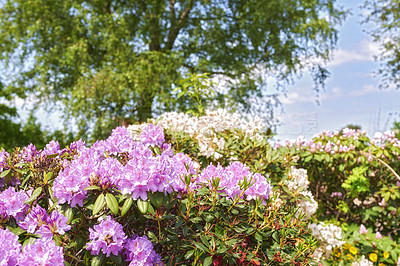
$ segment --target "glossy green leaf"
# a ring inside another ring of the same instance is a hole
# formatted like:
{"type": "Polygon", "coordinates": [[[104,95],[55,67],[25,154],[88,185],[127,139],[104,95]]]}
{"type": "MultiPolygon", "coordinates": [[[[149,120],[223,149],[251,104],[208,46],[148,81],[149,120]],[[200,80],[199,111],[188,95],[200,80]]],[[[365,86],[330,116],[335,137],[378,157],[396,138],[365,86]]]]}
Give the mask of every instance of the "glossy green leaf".
{"type": "Polygon", "coordinates": [[[92,214],[95,215],[99,212],[100,212],[104,205],[105,198],[103,194],[100,194],[97,198],[95,202],[93,207],[92,214]]]}
{"type": "Polygon", "coordinates": [[[137,198],[137,205],[139,209],[139,210],[142,214],[146,214],[147,213],[149,204],[148,201],[144,201],[139,198],[138,200],[137,198]]]}
{"type": "Polygon", "coordinates": [[[119,206],[117,200],[113,194],[109,193],[107,193],[105,197],[107,205],[112,212],[113,213],[116,215],[117,215],[119,210],[119,206]]]}
{"type": "Polygon", "coordinates": [[[0,174],[0,178],[4,177],[10,173],[11,169],[8,169],[4,171],[0,174]]]}
{"type": "Polygon", "coordinates": [[[42,192],[43,188],[42,190],[42,187],[39,187],[37,188],[33,191],[31,196],[28,200],[24,201],[24,204],[29,204],[33,202],[42,192]]]}
{"type": "Polygon", "coordinates": [[[212,264],[213,262],[213,258],[214,257],[210,256],[206,258],[203,263],[203,266],[208,266],[212,264]]]}
{"type": "Polygon", "coordinates": [[[130,197],[126,199],[122,207],[121,212],[121,216],[124,216],[129,210],[133,203],[133,201],[132,197],[130,197]]]}
{"type": "Polygon", "coordinates": [[[85,192],[87,190],[98,190],[102,189],[98,186],[92,185],[94,186],[91,186],[84,188],[85,192]]]}

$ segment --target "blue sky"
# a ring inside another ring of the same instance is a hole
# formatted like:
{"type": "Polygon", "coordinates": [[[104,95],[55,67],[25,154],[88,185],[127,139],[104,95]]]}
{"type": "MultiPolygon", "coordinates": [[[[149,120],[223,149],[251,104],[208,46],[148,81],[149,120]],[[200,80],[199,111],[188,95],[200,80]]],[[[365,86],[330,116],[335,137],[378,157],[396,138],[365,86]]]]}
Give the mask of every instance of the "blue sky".
{"type": "Polygon", "coordinates": [[[287,138],[297,138],[300,134],[309,138],[323,130],[338,130],[349,124],[355,124],[361,126],[371,137],[375,131],[384,131],[390,129],[395,120],[400,121],[400,91],[379,89],[379,77],[374,77],[373,72],[378,69],[379,63],[374,61],[373,56],[379,52],[379,48],[363,30],[369,25],[360,25],[362,13],[360,6],[363,0],[342,0],[337,2],[346,7],[351,8],[352,12],[340,28],[339,35],[338,48],[334,53],[333,60],[327,65],[331,75],[327,81],[326,88],[319,96],[319,106],[315,102],[315,95],[312,89],[313,85],[310,77],[306,74],[292,86],[288,87],[287,97],[281,96],[280,98],[286,113],[276,115],[282,121],[277,133],[277,138],[283,140],[287,138]]]}
{"type": "MultiPolygon", "coordinates": [[[[361,126],[371,137],[375,131],[384,131],[389,129],[395,120],[400,121],[400,91],[379,89],[379,77],[373,77],[373,71],[378,69],[379,63],[375,62],[373,56],[377,54],[379,50],[377,45],[372,42],[370,37],[363,30],[367,25],[360,25],[361,15],[360,6],[364,0],[339,0],[338,4],[351,9],[352,13],[339,29],[338,47],[334,54],[333,60],[328,65],[328,70],[332,73],[327,81],[325,90],[319,94],[319,106],[316,102],[315,94],[312,89],[313,85],[311,78],[306,74],[293,85],[288,87],[286,96],[279,96],[283,105],[284,113],[277,111],[275,115],[280,121],[276,138],[282,140],[289,138],[296,138],[301,135],[309,138],[323,130],[338,130],[349,124],[355,124],[361,126]]],[[[49,129],[62,129],[57,113],[47,113],[40,110],[37,114],[41,123],[49,129]]],[[[22,107],[21,117],[27,116],[22,107]]]]}

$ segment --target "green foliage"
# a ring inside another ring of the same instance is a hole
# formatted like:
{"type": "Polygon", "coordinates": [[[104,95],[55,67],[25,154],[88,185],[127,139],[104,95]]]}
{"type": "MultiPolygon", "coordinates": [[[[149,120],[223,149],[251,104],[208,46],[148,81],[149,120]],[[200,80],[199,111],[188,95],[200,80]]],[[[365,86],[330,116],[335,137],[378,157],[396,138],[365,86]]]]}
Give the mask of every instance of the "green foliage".
{"type": "Polygon", "coordinates": [[[360,225],[352,224],[345,229],[345,239],[346,243],[340,248],[335,248],[331,257],[322,264],[325,265],[350,265],[354,262],[359,260],[363,255],[368,261],[373,261],[375,266],[381,263],[384,265],[395,265],[398,257],[400,256],[400,249],[399,245],[387,236],[377,237],[376,233],[372,228],[368,228],[367,233],[360,233],[360,225]]]}
{"type": "Polygon", "coordinates": [[[250,263],[254,265],[308,265],[312,262],[311,255],[316,246],[316,242],[304,228],[307,222],[295,218],[293,209],[289,210],[269,208],[270,204],[264,205],[259,201],[255,200],[248,203],[241,199],[230,200],[217,191],[221,188],[215,187],[211,189],[204,187],[190,192],[187,198],[179,202],[177,209],[177,215],[172,216],[175,223],[172,227],[167,229],[161,243],[166,249],[163,253],[168,265],[183,263],[187,265],[210,265],[212,261],[216,265],[241,265],[250,263]],[[177,246],[181,247],[177,253],[177,246]]]}
{"type": "Polygon", "coordinates": [[[364,175],[364,173],[368,170],[368,166],[363,166],[361,167],[357,167],[352,170],[353,173],[342,183],[342,187],[348,190],[349,196],[350,197],[356,197],[361,193],[369,192],[369,187],[370,185],[368,180],[364,175]]]}
{"type": "Polygon", "coordinates": [[[377,59],[382,62],[381,67],[378,72],[382,78],[381,86],[385,88],[392,86],[400,89],[400,45],[399,47],[400,39],[400,4],[399,0],[365,0],[364,4],[364,8],[367,12],[364,23],[373,23],[373,29],[369,31],[369,33],[375,42],[380,46],[381,50],[380,54],[377,55],[377,59]]]}
{"type": "Polygon", "coordinates": [[[400,122],[394,122],[392,129],[395,134],[395,135],[397,139],[400,139],[400,122]]]}
{"type": "Polygon", "coordinates": [[[188,77],[180,81],[181,87],[174,88],[173,92],[181,91],[177,96],[178,99],[184,96],[190,97],[188,103],[189,107],[187,113],[200,116],[204,114],[206,109],[210,102],[215,96],[215,92],[211,87],[211,83],[207,73],[203,74],[189,74],[188,77]]]}
{"type": "Polygon", "coordinates": [[[249,96],[260,96],[265,72],[275,74],[280,81],[288,81],[309,67],[317,86],[323,84],[328,74],[327,70],[315,62],[328,60],[337,40],[337,28],[345,18],[346,12],[335,4],[335,0],[319,1],[310,0],[304,1],[281,0],[221,1],[182,0],[178,1],[105,1],[11,0],[2,4],[0,10],[0,60],[7,66],[15,66],[18,75],[9,76],[7,93],[20,96],[37,95],[40,100],[63,105],[64,119],[76,118],[80,129],[79,136],[91,140],[107,136],[116,125],[131,123],[135,120],[145,121],[154,114],[170,110],[186,110],[188,102],[176,101],[172,92],[185,73],[210,73],[210,77],[220,77],[224,79],[227,92],[216,98],[226,106],[249,106],[249,96]]]}

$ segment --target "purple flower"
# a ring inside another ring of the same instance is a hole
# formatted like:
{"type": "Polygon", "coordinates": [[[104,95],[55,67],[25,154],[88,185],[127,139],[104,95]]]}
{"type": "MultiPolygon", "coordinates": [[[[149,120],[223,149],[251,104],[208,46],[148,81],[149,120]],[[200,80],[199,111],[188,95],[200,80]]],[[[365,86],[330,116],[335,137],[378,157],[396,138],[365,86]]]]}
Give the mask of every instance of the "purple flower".
{"type": "Polygon", "coordinates": [[[9,167],[7,163],[7,160],[9,157],[10,156],[8,152],[4,151],[0,151],[0,172],[4,171],[7,167],[8,170],[9,167]]]}
{"type": "Polygon", "coordinates": [[[117,187],[121,192],[123,194],[131,194],[134,200],[140,198],[146,201],[147,197],[147,191],[157,192],[158,191],[173,191],[168,183],[170,176],[174,174],[174,167],[173,162],[169,156],[163,154],[155,156],[149,155],[151,156],[145,157],[149,154],[144,155],[139,153],[134,155],[124,168],[123,172],[118,182],[117,187]]]}
{"type": "Polygon", "coordinates": [[[80,153],[81,152],[86,149],[85,142],[81,139],[77,140],[79,141],[72,142],[69,146],[71,150],[75,150],[80,153]]]}
{"type": "Polygon", "coordinates": [[[149,124],[141,133],[141,142],[144,144],[151,146],[158,145],[156,146],[161,146],[164,142],[165,140],[163,130],[159,127],[152,124],[149,124]]]}
{"type": "Polygon", "coordinates": [[[248,200],[255,199],[256,197],[260,197],[264,200],[268,198],[271,191],[271,187],[264,177],[259,174],[252,174],[248,168],[243,164],[239,162],[234,162],[225,168],[219,165],[217,167],[210,165],[202,171],[198,178],[198,183],[211,183],[213,179],[218,178],[220,179],[219,186],[224,188],[222,191],[227,194],[230,198],[234,198],[240,195],[242,191],[239,183],[243,182],[245,177],[249,183],[251,179],[253,185],[248,188],[244,193],[247,197],[248,200]]]}
{"type": "Polygon", "coordinates": [[[382,236],[380,232],[376,232],[375,236],[377,240],[378,239],[382,239],[382,236]]]}
{"type": "MultiPolygon", "coordinates": [[[[183,153],[179,153],[172,157],[174,170],[174,174],[169,176],[168,180],[169,184],[173,189],[174,190],[178,192],[187,192],[186,189],[186,185],[183,181],[186,175],[195,175],[196,173],[195,168],[195,164],[191,159],[190,157],[183,153]]],[[[195,184],[194,182],[190,184],[190,189],[194,189],[195,188],[195,184]]]]}
{"type": "Polygon", "coordinates": [[[60,149],[60,146],[58,142],[59,141],[55,141],[53,140],[51,141],[46,145],[44,150],[43,151],[44,154],[48,155],[55,154],[59,153],[60,149]]]}
{"type": "Polygon", "coordinates": [[[0,195],[0,203],[2,203],[6,209],[9,216],[13,216],[17,221],[23,220],[25,216],[25,213],[29,207],[30,206],[23,203],[23,202],[29,198],[28,195],[21,191],[16,192],[14,187],[9,187],[9,188],[3,191],[0,195]]]}
{"type": "Polygon", "coordinates": [[[336,197],[337,197],[341,198],[342,196],[342,192],[332,192],[331,194],[331,198],[336,197]]]}
{"type": "Polygon", "coordinates": [[[32,234],[36,232],[38,228],[40,228],[44,223],[45,225],[48,217],[47,211],[38,205],[37,204],[25,218],[24,220],[18,223],[21,228],[32,234]]]}
{"type": "Polygon", "coordinates": [[[27,145],[29,146],[24,147],[18,157],[24,162],[31,162],[33,159],[38,153],[38,152],[35,145],[31,143],[31,144],[27,145]]]}
{"type": "Polygon", "coordinates": [[[10,232],[8,228],[4,229],[0,229],[0,265],[7,265],[12,266],[17,265],[17,261],[20,255],[21,247],[21,245],[18,241],[18,237],[11,232],[10,232]]]}
{"type": "Polygon", "coordinates": [[[254,181],[254,184],[249,187],[244,193],[249,201],[258,197],[262,199],[264,203],[268,199],[270,194],[272,190],[272,188],[270,184],[265,178],[265,177],[258,173],[252,175],[252,184],[254,181]]]}
{"type": "Polygon", "coordinates": [[[96,168],[95,172],[93,172],[90,178],[91,178],[91,185],[96,185],[102,187],[102,189],[106,189],[115,185],[118,181],[123,171],[123,167],[119,161],[117,160],[119,159],[111,158],[109,157],[102,161],[101,162],[96,168]]]}
{"type": "Polygon", "coordinates": [[[94,225],[94,230],[91,228],[89,228],[89,238],[92,242],[87,243],[87,250],[91,250],[91,255],[98,255],[101,249],[104,254],[109,257],[111,253],[118,255],[119,251],[123,250],[123,244],[126,238],[122,225],[115,221],[109,216],[107,216],[106,220],[102,220],[98,225],[94,225]]]}
{"type": "Polygon", "coordinates": [[[19,265],[57,265],[62,266],[64,265],[63,248],[55,245],[51,238],[42,238],[36,240],[34,244],[27,245],[24,249],[19,260],[19,265]]]}
{"type": "Polygon", "coordinates": [[[116,127],[112,132],[112,133],[109,138],[106,139],[102,144],[104,149],[109,153],[113,154],[125,152],[130,152],[135,146],[136,145],[131,136],[128,130],[124,127],[116,127]]]}
{"type": "Polygon", "coordinates": [[[7,210],[4,204],[4,203],[1,202],[0,205],[0,224],[3,224],[7,222],[9,218],[9,216],[7,212],[7,210]]]}
{"type": "Polygon", "coordinates": [[[126,260],[131,262],[129,265],[136,265],[149,266],[161,264],[161,258],[154,250],[152,242],[145,236],[141,237],[135,236],[132,238],[127,240],[127,242],[125,245],[125,253],[124,253],[127,258],[126,260]]]}
{"type": "Polygon", "coordinates": [[[52,238],[54,233],[57,233],[63,235],[65,232],[70,230],[71,226],[67,225],[68,219],[63,215],[57,211],[52,212],[51,216],[49,216],[46,210],[39,206],[35,206],[29,214],[25,217],[24,221],[18,223],[20,227],[30,233],[35,233],[43,236],[44,237],[48,237],[52,238]]]}
{"type": "Polygon", "coordinates": [[[75,205],[83,206],[83,200],[87,198],[87,191],[83,190],[90,185],[90,177],[93,172],[96,172],[96,167],[98,166],[99,162],[96,151],[89,149],[84,151],[83,151],[79,157],[71,162],[63,171],[61,171],[54,181],[53,186],[53,192],[55,197],[59,199],[59,205],[68,202],[73,207],[77,206],[75,205]]]}

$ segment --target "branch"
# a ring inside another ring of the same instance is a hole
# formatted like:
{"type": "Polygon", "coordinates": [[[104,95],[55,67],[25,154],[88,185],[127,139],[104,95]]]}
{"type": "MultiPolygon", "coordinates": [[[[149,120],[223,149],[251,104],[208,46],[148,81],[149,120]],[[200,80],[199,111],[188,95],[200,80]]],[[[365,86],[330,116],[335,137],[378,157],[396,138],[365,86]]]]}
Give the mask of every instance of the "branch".
{"type": "MultiPolygon", "coordinates": [[[[194,4],[194,0],[189,0],[187,5],[186,6],[182,11],[179,16],[178,22],[174,22],[176,21],[175,12],[173,12],[173,15],[171,19],[171,29],[169,32],[167,40],[165,47],[168,50],[172,50],[175,41],[180,31],[186,23],[191,10],[192,10],[194,4]]],[[[171,12],[174,11],[174,6],[175,2],[176,1],[172,0],[170,2],[171,12]]]]}

